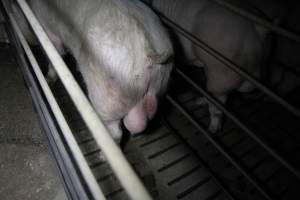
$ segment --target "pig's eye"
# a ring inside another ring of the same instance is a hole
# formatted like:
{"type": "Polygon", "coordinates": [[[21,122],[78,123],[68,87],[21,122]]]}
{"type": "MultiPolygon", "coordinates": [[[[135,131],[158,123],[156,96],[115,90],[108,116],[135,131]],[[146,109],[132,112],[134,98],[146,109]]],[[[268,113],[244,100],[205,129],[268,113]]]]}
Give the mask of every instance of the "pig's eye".
{"type": "Polygon", "coordinates": [[[166,53],[162,53],[164,54],[156,55],[158,54],[153,55],[149,55],[148,57],[150,65],[159,64],[163,65],[166,64],[167,64],[173,61],[174,55],[172,54],[166,53]]]}
{"type": "MultiPolygon", "coordinates": [[[[163,65],[171,64],[174,60],[174,55],[171,55],[167,57],[166,56],[164,60],[161,60],[161,62],[155,64],[163,65]]],[[[152,70],[155,66],[155,65],[154,66],[152,62],[148,67],[149,70],[152,70]]]]}
{"type": "Polygon", "coordinates": [[[174,60],[174,55],[173,54],[169,56],[161,63],[163,65],[172,63],[174,60]]]}

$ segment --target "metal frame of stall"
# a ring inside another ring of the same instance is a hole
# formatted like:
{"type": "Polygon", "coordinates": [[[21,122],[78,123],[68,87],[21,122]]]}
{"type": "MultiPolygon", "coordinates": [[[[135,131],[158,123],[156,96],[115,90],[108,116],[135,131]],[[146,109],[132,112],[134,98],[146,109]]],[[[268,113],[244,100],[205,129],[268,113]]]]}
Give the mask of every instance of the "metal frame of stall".
{"type": "MultiPolygon", "coordinates": [[[[31,85],[30,90],[44,124],[49,134],[49,140],[52,147],[57,147],[53,151],[59,164],[60,168],[63,173],[69,195],[73,199],[82,199],[91,198],[100,199],[105,198],[86,165],[79,167],[82,177],[78,176],[78,168],[74,168],[73,164],[76,159],[77,166],[83,158],[78,148],[73,150],[72,157],[75,159],[71,161],[64,144],[73,140],[72,135],[69,130],[68,141],[63,141],[54,133],[58,131],[48,110],[48,107],[42,98],[40,89],[37,85],[36,79],[32,77],[31,73],[26,66],[26,59],[24,58],[21,43],[31,63],[35,63],[34,59],[31,55],[28,45],[24,39],[11,13],[6,9],[11,23],[20,40],[14,39],[23,66],[24,74],[26,74],[31,85]]],[[[80,105],[76,100],[74,102],[84,114],[82,115],[99,146],[104,152],[121,183],[132,199],[149,199],[151,198],[129,166],[126,160],[101,123],[90,108],[86,98],[79,88],[66,68],[60,57],[54,49],[53,46],[26,4],[24,0],[17,0],[44,48],[46,52],[50,53],[49,57],[55,67],[57,65],[58,74],[65,82],[67,90],[69,81],[75,84],[77,94],[71,94],[69,95],[79,96],[84,105],[80,105]],[[124,162],[127,167],[124,173],[131,175],[126,177],[118,168],[120,164],[124,169],[124,162]],[[100,136],[96,130],[101,130],[100,136]],[[98,140],[105,138],[105,142],[98,140]],[[96,122],[91,125],[89,121],[96,122]],[[128,184],[131,181],[135,185],[128,184]],[[118,155],[116,159],[115,153],[118,155]]],[[[181,34],[211,55],[242,76],[279,104],[286,109],[296,117],[300,118],[300,111],[292,105],[287,102],[257,80],[247,73],[234,63],[210,47],[198,38],[185,30],[156,10],[156,11],[167,25],[181,34]]],[[[192,80],[183,72],[179,68],[174,71],[180,76],[189,84],[208,99],[215,105],[250,137],[295,176],[300,180],[300,172],[273,148],[260,138],[232,113],[192,80]]],[[[231,156],[209,132],[201,125],[173,98],[167,94],[167,100],[181,112],[215,147],[237,170],[241,172],[266,199],[274,199],[274,197],[250,174],[243,167],[235,158],[231,156]]],[[[231,4],[223,0],[216,0],[214,1],[244,17],[268,28],[275,32],[296,42],[300,42],[300,36],[285,30],[269,22],[231,4]]],[[[39,76],[40,83],[47,91],[47,85],[43,77],[39,76]]],[[[236,199],[224,186],[220,183],[221,187],[232,199],[236,199]]],[[[65,123],[58,112],[56,122],[65,123]]],[[[68,145],[75,145],[76,142],[68,145]]],[[[74,88],[69,88],[69,90],[74,90],[74,88]]]]}

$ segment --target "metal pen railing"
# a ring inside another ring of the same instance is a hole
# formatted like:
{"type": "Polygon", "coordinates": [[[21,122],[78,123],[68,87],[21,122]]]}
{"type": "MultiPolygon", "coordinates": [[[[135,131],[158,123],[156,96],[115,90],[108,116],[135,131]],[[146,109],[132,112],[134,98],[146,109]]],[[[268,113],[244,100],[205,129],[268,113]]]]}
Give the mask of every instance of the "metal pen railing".
{"type": "MultiPolygon", "coordinates": [[[[300,110],[295,107],[287,102],[250,75],[246,72],[242,70],[240,66],[237,65],[233,62],[209,46],[196,36],[190,33],[179,25],[171,20],[158,10],[154,8],[154,9],[161,17],[163,21],[177,32],[189,40],[194,44],[205,51],[210,55],[217,59],[228,67],[236,72],[253,84],[258,88],[271,97],[285,108],[296,116],[300,118],[300,110]]],[[[238,126],[248,133],[249,133],[249,129],[246,127],[236,118],[229,112],[226,109],[226,108],[216,101],[212,100],[215,99],[206,92],[204,96],[210,96],[209,99],[215,105],[224,112],[224,114],[230,118],[235,122],[236,122],[238,126]]],[[[279,158],[280,163],[282,160],[279,155],[275,153],[264,143],[257,138],[253,136],[251,137],[254,139],[265,148],[273,155],[275,155],[275,158],[279,158]]],[[[176,69],[177,73],[190,83],[192,80],[182,74],[180,70],[176,69]]],[[[288,168],[292,170],[297,177],[300,178],[300,173],[293,169],[285,162],[284,162],[288,168]]],[[[199,91],[200,86],[196,85],[197,84],[192,84],[194,88],[195,88],[199,91]]],[[[201,89],[201,94],[206,90],[201,89]]],[[[254,135],[253,133],[249,135],[254,135]]]]}
{"type": "Polygon", "coordinates": [[[198,85],[183,72],[179,69],[175,69],[176,73],[180,76],[188,83],[205,97],[219,109],[239,127],[250,137],[255,141],[274,157],[277,160],[290,171],[300,180],[300,172],[293,166],[283,157],[277,153],[274,149],[267,144],[260,138],[249,128],[242,122],[232,113],[223,105],[216,100],[213,96],[208,93],[205,89],[198,85]]]}
{"type": "MultiPolygon", "coordinates": [[[[272,98],[279,104],[300,119],[300,111],[294,106],[290,104],[261,83],[246,72],[242,70],[240,66],[236,65],[235,63],[224,56],[219,52],[215,50],[196,36],[192,34],[177,24],[155,8],[153,8],[165,24],[176,32],[192,42],[196,46],[200,48],[210,55],[221,62],[234,71],[253,84],[259,89],[272,98]]],[[[260,138],[233,114],[204,89],[198,85],[179,69],[175,69],[176,73],[217,107],[249,136],[276,159],[280,163],[284,166],[300,180],[300,172],[284,158],[276,152],[273,148],[260,138]]],[[[183,107],[170,96],[167,96],[167,100],[176,108],[199,130],[205,135],[208,139],[231,163],[234,166],[259,190],[265,198],[269,199],[273,198],[255,178],[246,170],[241,166],[237,160],[233,157],[208,133],[206,129],[199,124],[183,107]]],[[[300,36],[285,30],[259,17],[221,0],[215,0],[216,2],[245,17],[272,30],[281,35],[297,42],[300,42],[300,36]]],[[[152,3],[152,1],[147,3],[152,3]]]]}
{"type": "MultiPolygon", "coordinates": [[[[206,51],[211,55],[225,64],[244,77],[248,79],[248,81],[256,85],[260,89],[274,99],[284,107],[298,117],[300,117],[300,111],[296,108],[277,95],[258,81],[242,70],[236,65],[231,61],[226,58],[211,48],[206,44],[196,37],[189,33],[181,27],[170,20],[166,16],[162,16],[163,19],[177,31],[181,31],[179,32],[188,39],[189,39],[195,44],[206,51]]],[[[231,119],[243,130],[253,139],[257,142],[276,159],[300,179],[300,172],[297,170],[281,156],[267,144],[258,137],[247,127],[241,122],[222,105],[216,101],[215,101],[213,97],[206,92],[204,92],[205,90],[196,84],[191,84],[191,79],[181,73],[178,69],[177,72],[195,88],[207,97],[209,97],[208,99],[221,110],[223,111],[225,115],[231,119]]]]}
{"type": "Polygon", "coordinates": [[[105,200],[106,199],[103,193],[99,187],[97,182],[83,155],[80,149],[65,118],[63,115],[61,110],[55,99],[55,98],[41,70],[36,59],[33,54],[30,48],[28,43],[21,32],[14,18],[11,13],[8,13],[11,22],[14,30],[19,39],[22,46],[30,62],[43,91],[48,102],[62,132],[67,142],[78,165],[78,166],[82,173],[85,180],[88,185],[93,196],[97,199],[105,200]]]}
{"type": "Polygon", "coordinates": [[[225,1],[227,0],[214,0],[215,2],[224,7],[232,11],[241,16],[250,20],[267,28],[273,31],[278,34],[290,39],[298,43],[300,43],[300,37],[299,35],[286,30],[276,25],[269,21],[247,11],[236,6],[228,2],[225,1]]]}
{"type": "MultiPolygon", "coordinates": [[[[96,142],[104,154],[113,171],[123,187],[126,191],[131,199],[139,200],[143,199],[148,200],[152,199],[142,183],[124,156],[120,149],[116,144],[95,112],[81,89],[52,43],[34,15],[27,3],[23,0],[17,0],[17,2],[28,21],[50,61],[55,69],[65,88],[74,103],[96,142]]],[[[37,76],[51,106],[59,124],[70,147],[77,163],[95,199],[105,199],[104,195],[103,195],[84,158],[64,118],[46,82],[26,41],[18,29],[15,21],[10,12],[10,16],[16,30],[26,53],[33,66],[37,76]]]]}
{"type": "Polygon", "coordinates": [[[239,66],[224,56],[219,52],[215,50],[204,42],[201,39],[185,30],[185,29],[178,25],[176,23],[169,19],[161,13],[159,13],[165,23],[172,28],[177,32],[189,40],[195,45],[203,50],[208,54],[212,56],[225,65],[235,72],[240,75],[270,97],[287,110],[297,117],[300,118],[300,110],[286,101],[281,97],[276,94],[271,90],[261,83],[255,78],[250,75],[250,74],[246,72],[239,66]]]}

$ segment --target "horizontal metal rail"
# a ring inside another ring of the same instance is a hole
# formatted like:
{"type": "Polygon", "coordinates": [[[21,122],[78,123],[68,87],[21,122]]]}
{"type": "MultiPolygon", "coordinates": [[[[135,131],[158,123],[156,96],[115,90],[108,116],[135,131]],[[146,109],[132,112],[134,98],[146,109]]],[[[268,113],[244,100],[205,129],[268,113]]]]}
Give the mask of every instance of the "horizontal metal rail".
{"type": "Polygon", "coordinates": [[[13,29],[18,37],[21,44],[26,54],[28,59],[30,62],[43,91],[48,102],[60,128],[72,153],[83,176],[90,189],[91,192],[94,198],[104,200],[106,199],[98,184],[81,151],[71,131],[69,126],[64,117],[60,108],[57,103],[53,94],[45,78],[42,73],[37,61],[32,52],[24,36],[21,32],[19,27],[12,14],[8,13],[13,29]]]}
{"type": "Polygon", "coordinates": [[[177,109],[195,126],[198,130],[202,132],[205,137],[210,141],[221,154],[231,162],[231,164],[239,170],[255,187],[266,199],[271,200],[273,199],[272,195],[268,193],[258,181],[243,168],[239,162],[224,149],[220,143],[215,140],[207,130],[194,119],[177,101],[169,95],[166,96],[167,100],[177,109]]]}
{"type": "Polygon", "coordinates": [[[209,46],[200,39],[187,31],[185,29],[178,25],[174,22],[158,11],[156,10],[166,24],[172,28],[177,32],[189,40],[194,44],[205,51],[208,54],[212,56],[221,62],[232,70],[240,75],[255,86],[273,99],[279,104],[291,113],[297,117],[300,118],[300,110],[298,109],[294,106],[290,104],[283,99],[261,83],[246,72],[242,70],[240,66],[239,66],[229,59],[224,56],[220,53],[209,46]]]}
{"type": "Polygon", "coordinates": [[[116,144],[106,129],[105,125],[100,120],[90,104],[87,98],[74,78],[61,57],[53,45],[45,32],[32,12],[27,3],[23,0],[16,0],[36,35],[42,47],[45,51],[49,59],[67,91],[78,110],[99,147],[100,147],[112,169],[123,187],[131,198],[135,200],[148,200],[152,199],[142,183],[124,156],[120,149],[116,144]]]}
{"type": "Polygon", "coordinates": [[[176,73],[180,75],[183,79],[199,92],[202,94],[219,109],[237,125],[250,137],[269,153],[292,173],[299,179],[300,179],[300,172],[294,167],[285,159],[281,156],[271,147],[267,144],[243,123],[233,114],[220,103],[205,90],[187,76],[185,73],[178,69],[175,69],[176,73]]]}
{"type": "Polygon", "coordinates": [[[236,13],[241,16],[246,18],[271,30],[277,33],[278,34],[283,36],[298,43],[300,43],[300,36],[297,34],[291,32],[279,27],[279,26],[273,24],[273,23],[266,20],[241,8],[223,0],[214,0],[215,2],[224,7],[236,13]]]}

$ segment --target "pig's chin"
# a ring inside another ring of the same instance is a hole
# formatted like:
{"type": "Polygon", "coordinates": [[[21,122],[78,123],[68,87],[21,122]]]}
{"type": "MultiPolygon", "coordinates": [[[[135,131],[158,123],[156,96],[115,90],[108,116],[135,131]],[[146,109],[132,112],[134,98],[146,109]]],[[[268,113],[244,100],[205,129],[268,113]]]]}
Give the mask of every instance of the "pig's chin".
{"type": "Polygon", "coordinates": [[[143,99],[134,106],[128,113],[123,120],[124,124],[124,125],[128,131],[132,134],[136,134],[141,132],[144,131],[147,125],[149,119],[152,119],[156,111],[157,107],[157,100],[155,96],[150,95],[146,95],[143,99]]]}

